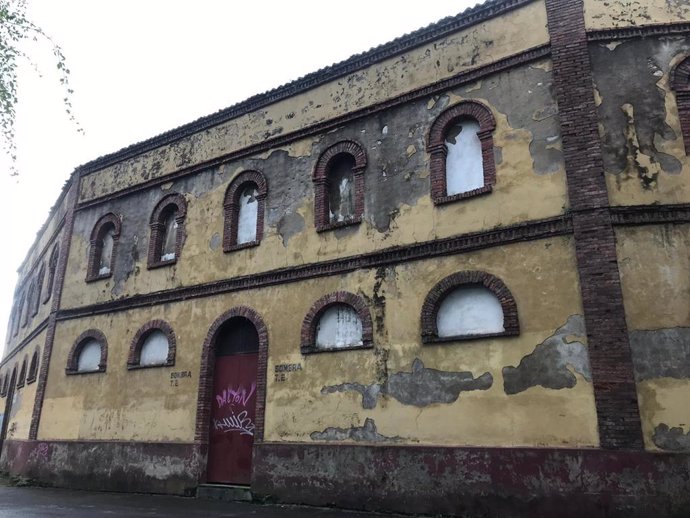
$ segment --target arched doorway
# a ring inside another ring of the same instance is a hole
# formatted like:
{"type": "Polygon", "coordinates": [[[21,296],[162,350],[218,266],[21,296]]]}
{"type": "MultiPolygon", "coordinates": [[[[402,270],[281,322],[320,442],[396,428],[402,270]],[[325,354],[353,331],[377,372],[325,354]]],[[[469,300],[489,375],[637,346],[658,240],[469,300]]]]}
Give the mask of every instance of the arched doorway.
{"type": "Polygon", "coordinates": [[[257,372],[259,352],[259,333],[254,323],[244,316],[236,315],[225,320],[215,334],[210,354],[214,355],[213,390],[211,394],[211,402],[207,472],[206,481],[212,483],[249,485],[251,478],[251,465],[255,428],[257,392],[257,372]]]}

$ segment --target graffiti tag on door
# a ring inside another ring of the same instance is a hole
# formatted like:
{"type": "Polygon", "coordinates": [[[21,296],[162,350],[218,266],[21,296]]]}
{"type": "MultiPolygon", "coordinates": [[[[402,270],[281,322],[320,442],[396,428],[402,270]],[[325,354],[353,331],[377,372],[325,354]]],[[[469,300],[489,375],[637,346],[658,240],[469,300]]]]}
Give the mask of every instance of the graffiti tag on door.
{"type": "Polygon", "coordinates": [[[238,386],[235,387],[229,386],[216,395],[215,398],[218,409],[224,409],[230,414],[213,419],[214,430],[226,433],[238,432],[242,435],[248,435],[253,436],[255,427],[254,423],[248,413],[247,405],[254,394],[256,390],[256,385],[253,381],[250,387],[238,386]]]}

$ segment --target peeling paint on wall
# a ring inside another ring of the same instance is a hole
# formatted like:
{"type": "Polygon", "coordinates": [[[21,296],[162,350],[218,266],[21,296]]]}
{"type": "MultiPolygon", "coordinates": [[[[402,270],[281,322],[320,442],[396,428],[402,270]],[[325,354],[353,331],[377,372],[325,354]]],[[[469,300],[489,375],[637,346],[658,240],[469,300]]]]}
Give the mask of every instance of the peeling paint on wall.
{"type": "Polygon", "coordinates": [[[672,451],[690,451],[690,430],[685,433],[682,427],[675,427],[669,428],[669,426],[661,422],[654,430],[653,441],[655,445],[661,449],[672,451]]]}
{"type": "Polygon", "coordinates": [[[650,379],[666,377],[680,379],[690,379],[690,328],[679,327],[654,330],[648,330],[634,331],[630,333],[630,344],[632,351],[636,378],[638,382],[650,379]]]}
{"type": "Polygon", "coordinates": [[[626,41],[614,47],[609,45],[590,46],[595,83],[600,102],[598,109],[600,118],[603,156],[606,172],[619,176],[619,182],[629,179],[637,179],[643,189],[657,189],[658,174],[679,174],[681,170],[681,161],[666,150],[669,143],[677,141],[680,137],[667,122],[668,77],[674,56],[690,50],[690,45],[684,38],[666,38],[662,40],[647,39],[626,41]]]}
{"type": "Polygon", "coordinates": [[[551,389],[573,388],[576,384],[577,379],[572,370],[584,377],[587,381],[591,381],[591,375],[587,349],[583,342],[586,338],[584,319],[581,315],[571,315],[563,326],[557,329],[554,333],[535,348],[534,352],[522,358],[517,367],[507,366],[503,368],[504,388],[507,395],[516,394],[524,391],[531,387],[540,386],[551,389]]]}
{"type": "Polygon", "coordinates": [[[356,392],[362,395],[362,406],[366,409],[372,409],[376,407],[380,395],[391,396],[402,404],[423,407],[435,404],[446,404],[455,403],[462,391],[487,390],[492,386],[493,378],[491,374],[487,372],[476,378],[469,372],[449,372],[426,368],[421,360],[416,358],[413,363],[411,372],[399,372],[389,376],[388,381],[383,385],[376,383],[369,385],[364,385],[355,382],[323,387],[320,393],[327,394],[339,392],[356,392]]]}
{"type": "Polygon", "coordinates": [[[369,442],[397,442],[401,440],[400,436],[389,437],[378,433],[374,419],[366,418],[364,425],[360,427],[354,426],[347,428],[328,427],[324,431],[320,432],[316,431],[310,434],[311,440],[330,441],[343,441],[350,440],[358,442],[362,441],[369,442]]]}

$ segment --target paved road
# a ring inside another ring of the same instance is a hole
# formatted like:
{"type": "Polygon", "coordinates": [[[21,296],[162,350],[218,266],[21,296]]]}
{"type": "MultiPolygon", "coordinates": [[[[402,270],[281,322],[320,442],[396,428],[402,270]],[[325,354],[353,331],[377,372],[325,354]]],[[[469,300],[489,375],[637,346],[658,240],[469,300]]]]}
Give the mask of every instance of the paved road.
{"type": "Polygon", "coordinates": [[[4,487],[0,486],[0,518],[66,517],[75,518],[105,517],[152,518],[160,517],[171,518],[245,517],[258,518],[369,518],[373,517],[386,518],[393,518],[394,515],[386,515],[319,508],[241,503],[230,503],[179,497],[116,493],[104,493],[33,487],[4,487]]]}

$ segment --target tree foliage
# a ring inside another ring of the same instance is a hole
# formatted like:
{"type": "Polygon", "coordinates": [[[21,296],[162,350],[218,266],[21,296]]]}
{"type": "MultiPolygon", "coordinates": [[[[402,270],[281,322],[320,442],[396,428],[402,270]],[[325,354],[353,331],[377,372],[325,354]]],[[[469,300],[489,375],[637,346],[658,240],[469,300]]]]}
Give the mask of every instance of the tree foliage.
{"type": "Polygon", "coordinates": [[[0,0],[0,145],[11,161],[11,174],[16,176],[16,147],[15,132],[16,108],[18,101],[18,66],[23,59],[40,74],[38,67],[26,52],[27,43],[47,43],[51,47],[58,73],[59,81],[64,91],[63,102],[69,119],[77,125],[77,131],[82,132],[72,112],[71,96],[73,92],[69,84],[70,71],[66,65],[66,60],[62,50],[43,30],[26,17],[27,0],[0,0]]]}

